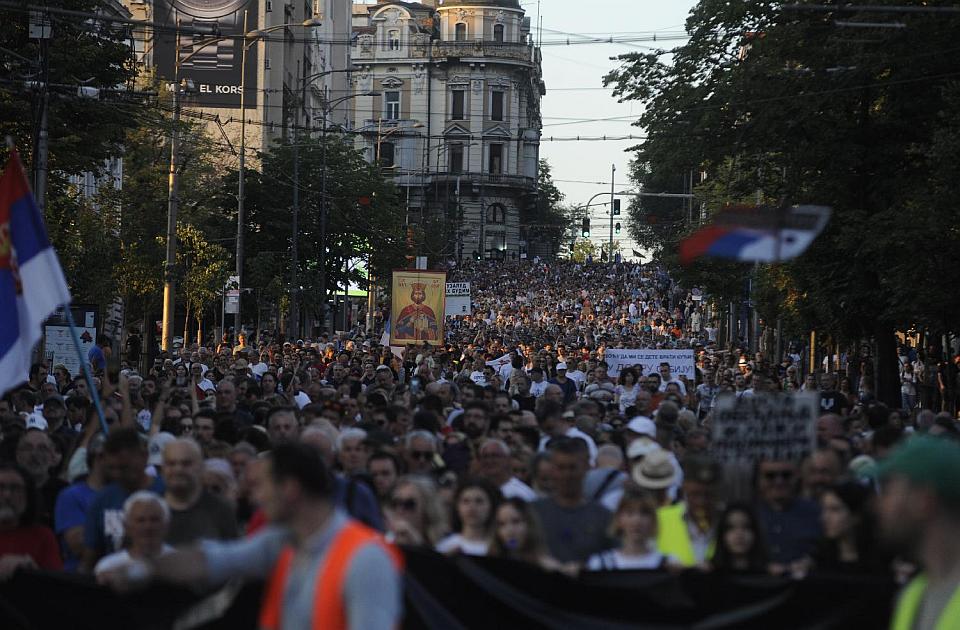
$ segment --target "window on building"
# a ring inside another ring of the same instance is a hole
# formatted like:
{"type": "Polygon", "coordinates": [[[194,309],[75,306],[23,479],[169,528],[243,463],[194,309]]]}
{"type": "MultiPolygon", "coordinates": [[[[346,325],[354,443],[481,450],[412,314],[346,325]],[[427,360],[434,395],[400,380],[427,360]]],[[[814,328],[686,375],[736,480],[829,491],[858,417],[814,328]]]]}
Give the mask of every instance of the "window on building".
{"type": "Polygon", "coordinates": [[[503,224],[505,221],[505,207],[501,204],[495,203],[488,207],[486,219],[488,224],[503,224]]]}
{"type": "Polygon", "coordinates": [[[500,43],[504,43],[504,24],[495,24],[493,28],[493,38],[494,42],[500,43]]]}
{"type": "Polygon", "coordinates": [[[461,143],[454,143],[449,145],[448,154],[449,152],[449,171],[452,173],[464,173],[464,156],[465,158],[464,145],[461,143]]]}
{"type": "Polygon", "coordinates": [[[465,114],[465,90],[453,90],[452,95],[452,107],[451,120],[464,120],[465,114]]]}
{"type": "Polygon", "coordinates": [[[463,22],[455,24],[455,41],[466,41],[467,37],[467,25],[463,22]]]}
{"type": "Polygon", "coordinates": [[[381,168],[392,168],[395,164],[395,145],[391,142],[381,142],[379,145],[379,164],[381,168]]]}
{"type": "Polygon", "coordinates": [[[388,33],[388,49],[392,51],[400,51],[400,30],[390,30],[388,33]]]}
{"type": "Polygon", "coordinates": [[[384,118],[387,120],[399,120],[400,116],[400,91],[388,91],[384,93],[384,118]]]}
{"type": "Polygon", "coordinates": [[[503,91],[495,90],[492,92],[491,107],[491,120],[498,121],[504,121],[504,98],[505,94],[503,91]]]}
{"type": "Polygon", "coordinates": [[[497,143],[489,145],[489,154],[488,173],[494,175],[502,174],[503,170],[503,144],[497,143]]]}

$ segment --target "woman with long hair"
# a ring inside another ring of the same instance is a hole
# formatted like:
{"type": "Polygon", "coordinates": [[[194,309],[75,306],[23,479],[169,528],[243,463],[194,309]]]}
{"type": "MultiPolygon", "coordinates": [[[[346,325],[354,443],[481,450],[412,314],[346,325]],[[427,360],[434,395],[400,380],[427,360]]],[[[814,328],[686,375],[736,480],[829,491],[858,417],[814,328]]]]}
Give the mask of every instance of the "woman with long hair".
{"type": "Polygon", "coordinates": [[[748,504],[735,502],[728,505],[719,519],[716,537],[716,547],[710,564],[714,571],[725,573],[766,573],[768,569],[768,555],[756,514],[748,504]]]}
{"type": "Polygon", "coordinates": [[[448,521],[435,484],[428,476],[408,475],[399,479],[394,487],[385,510],[388,534],[388,538],[400,544],[433,547],[448,533],[448,521]]]}
{"type": "Polygon", "coordinates": [[[666,568],[669,558],[657,549],[656,540],[658,531],[657,504],[654,497],[632,482],[625,482],[623,495],[613,516],[610,533],[620,541],[619,546],[590,556],[585,567],[588,571],[659,569],[666,568]]]}
{"type": "Polygon", "coordinates": [[[519,561],[537,565],[544,569],[574,574],[577,568],[576,563],[562,564],[549,554],[539,519],[529,503],[521,499],[515,497],[504,500],[495,511],[494,534],[488,552],[489,556],[508,558],[519,561]]]}
{"type": "Polygon", "coordinates": [[[635,405],[639,390],[637,374],[633,368],[628,368],[620,371],[619,383],[616,387],[615,392],[615,401],[619,408],[621,414],[625,413],[626,409],[635,405]]]}
{"type": "Polygon", "coordinates": [[[480,478],[466,479],[458,487],[453,499],[453,532],[437,544],[437,551],[447,554],[462,553],[466,555],[482,556],[487,555],[493,533],[496,508],[502,499],[499,489],[487,480],[480,478]]]}
{"type": "Polygon", "coordinates": [[[848,573],[867,573],[882,574],[891,570],[891,559],[879,551],[875,535],[876,528],[873,521],[871,503],[874,494],[870,488],[854,481],[845,481],[832,486],[823,493],[820,500],[824,536],[812,554],[813,570],[819,572],[848,573]]]}

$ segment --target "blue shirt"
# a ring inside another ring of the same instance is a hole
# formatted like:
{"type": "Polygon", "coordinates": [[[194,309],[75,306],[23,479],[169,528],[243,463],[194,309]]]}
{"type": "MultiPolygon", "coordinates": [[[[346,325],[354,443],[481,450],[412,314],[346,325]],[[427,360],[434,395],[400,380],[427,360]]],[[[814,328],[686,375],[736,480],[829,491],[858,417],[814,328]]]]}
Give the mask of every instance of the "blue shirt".
{"type": "Polygon", "coordinates": [[[386,531],[378,503],[371,489],[362,481],[358,479],[347,479],[336,475],[334,499],[336,505],[347,512],[350,516],[368,526],[381,532],[386,531]]]}
{"type": "Polygon", "coordinates": [[[770,555],[770,561],[777,563],[787,563],[800,559],[809,555],[822,534],[819,506],[815,502],[800,498],[793,501],[785,511],[775,511],[764,502],[760,502],[757,512],[759,520],[763,528],[770,555]]]}
{"type": "Polygon", "coordinates": [[[97,345],[93,345],[88,352],[88,361],[92,366],[94,370],[101,370],[105,368],[106,364],[106,360],[102,348],[97,345]]]}
{"type": "Polygon", "coordinates": [[[87,484],[85,479],[74,483],[65,489],[58,495],[55,505],[54,521],[55,532],[60,540],[64,562],[64,570],[70,572],[76,571],[80,559],[71,552],[64,539],[64,534],[73,527],[85,526],[88,510],[95,497],[97,492],[87,484]]]}
{"type": "MultiPolygon", "coordinates": [[[[116,483],[111,483],[95,496],[88,510],[84,533],[84,543],[86,547],[104,555],[123,549],[124,531],[123,505],[131,493],[116,483]]],[[[158,478],[153,478],[151,485],[145,489],[158,495],[163,496],[165,490],[163,482],[158,478]]]]}

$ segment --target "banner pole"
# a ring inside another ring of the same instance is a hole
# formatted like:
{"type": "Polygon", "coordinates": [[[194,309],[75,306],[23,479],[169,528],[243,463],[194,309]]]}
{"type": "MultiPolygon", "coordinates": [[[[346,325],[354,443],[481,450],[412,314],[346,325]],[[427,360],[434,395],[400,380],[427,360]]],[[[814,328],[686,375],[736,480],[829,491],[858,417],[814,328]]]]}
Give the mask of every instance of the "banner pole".
{"type": "Polygon", "coordinates": [[[86,383],[95,407],[100,425],[105,436],[108,432],[108,429],[105,418],[98,391],[94,386],[92,377],[87,363],[87,359],[83,355],[77,330],[73,316],[69,305],[65,305],[64,309],[71,335],[86,383]]]}

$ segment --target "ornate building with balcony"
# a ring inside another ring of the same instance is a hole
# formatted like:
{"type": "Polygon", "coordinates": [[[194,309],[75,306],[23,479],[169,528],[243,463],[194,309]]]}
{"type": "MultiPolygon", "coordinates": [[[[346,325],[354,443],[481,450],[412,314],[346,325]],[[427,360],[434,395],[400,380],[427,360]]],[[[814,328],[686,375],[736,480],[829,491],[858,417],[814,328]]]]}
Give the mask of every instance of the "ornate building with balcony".
{"type": "Polygon", "coordinates": [[[425,0],[421,3],[381,0],[375,4],[354,4],[352,58],[355,70],[352,81],[356,144],[393,176],[406,198],[410,223],[423,225],[426,250],[417,253],[434,258],[484,257],[513,259],[528,256],[527,233],[520,220],[521,210],[535,203],[541,122],[540,100],[546,90],[541,76],[540,51],[533,43],[530,22],[517,0],[425,0]]]}

